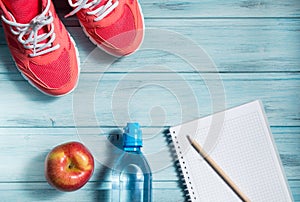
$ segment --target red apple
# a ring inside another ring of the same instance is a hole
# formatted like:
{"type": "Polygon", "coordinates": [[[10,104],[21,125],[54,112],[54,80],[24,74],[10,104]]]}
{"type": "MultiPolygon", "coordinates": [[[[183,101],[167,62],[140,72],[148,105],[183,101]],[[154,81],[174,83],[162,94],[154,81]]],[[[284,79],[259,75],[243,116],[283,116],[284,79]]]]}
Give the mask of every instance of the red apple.
{"type": "Polygon", "coordinates": [[[82,144],[78,142],[69,142],[55,147],[47,156],[45,162],[45,176],[49,184],[61,191],[74,191],[80,188],[85,185],[93,174],[94,166],[94,161],[93,157],[88,149],[82,144]]]}

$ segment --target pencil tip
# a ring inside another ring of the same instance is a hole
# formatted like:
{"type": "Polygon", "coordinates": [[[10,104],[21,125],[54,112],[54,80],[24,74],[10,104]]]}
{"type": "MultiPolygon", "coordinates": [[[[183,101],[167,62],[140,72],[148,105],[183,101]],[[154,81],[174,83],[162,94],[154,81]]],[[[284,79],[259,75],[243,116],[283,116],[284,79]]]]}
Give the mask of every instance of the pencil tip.
{"type": "Polygon", "coordinates": [[[192,141],[189,135],[186,136],[189,142],[192,143],[192,141]]]}

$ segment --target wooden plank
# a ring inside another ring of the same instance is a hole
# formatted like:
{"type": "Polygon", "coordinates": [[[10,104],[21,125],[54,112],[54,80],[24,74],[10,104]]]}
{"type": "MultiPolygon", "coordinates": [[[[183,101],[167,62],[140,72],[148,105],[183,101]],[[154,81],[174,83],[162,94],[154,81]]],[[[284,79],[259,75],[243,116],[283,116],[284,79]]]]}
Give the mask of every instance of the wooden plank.
{"type": "Polygon", "coordinates": [[[135,120],[146,126],[164,125],[168,126],[191,120],[220,110],[254,100],[259,99],[263,101],[269,121],[272,126],[299,126],[300,113],[298,103],[299,99],[300,75],[295,73],[276,73],[272,74],[266,73],[236,73],[230,74],[198,73],[134,73],[104,74],[82,73],[78,86],[74,93],[60,98],[52,98],[42,94],[31,86],[19,74],[0,74],[0,92],[1,96],[0,103],[0,127],[61,127],[86,126],[106,126],[123,125],[130,120],[135,120]],[[220,104],[214,107],[216,103],[220,104]]]}
{"type": "MultiPolygon", "coordinates": [[[[95,158],[96,163],[95,172],[91,180],[93,182],[100,181],[110,181],[110,169],[119,155],[117,146],[121,144],[116,140],[107,142],[108,134],[116,134],[117,127],[102,127],[103,133],[98,133],[99,128],[84,128],[86,134],[78,136],[78,131],[74,128],[0,128],[0,139],[1,143],[0,154],[1,160],[6,163],[0,165],[1,170],[6,170],[0,174],[0,184],[3,182],[41,182],[45,181],[44,174],[44,160],[48,152],[55,146],[64,142],[73,141],[82,141],[92,152],[95,158]]],[[[175,158],[171,152],[171,147],[167,138],[162,132],[162,128],[143,128],[144,148],[144,152],[148,159],[153,172],[153,177],[154,181],[178,181],[178,174],[174,165],[175,158]]],[[[300,154],[298,146],[300,142],[300,127],[272,127],[273,134],[283,165],[286,175],[289,180],[300,180],[300,154]]]]}
{"type": "MultiPolygon", "coordinates": [[[[4,182],[0,184],[0,191],[9,190],[14,191],[21,190],[21,189],[25,191],[38,189],[37,188],[37,187],[41,190],[50,190],[54,192],[55,191],[53,187],[49,186],[47,182],[43,181],[44,182],[12,182],[10,183],[4,182]]],[[[84,192],[91,191],[109,191],[112,187],[111,181],[105,181],[101,179],[98,180],[100,181],[89,181],[86,185],[82,187],[79,191],[86,191],[84,192]]],[[[152,186],[153,190],[159,191],[164,189],[167,190],[172,190],[179,189],[178,184],[176,181],[153,181],[152,186]]]]}
{"type": "MultiPolygon", "coordinates": [[[[96,183],[89,183],[81,189],[75,192],[65,193],[59,192],[50,188],[45,182],[41,183],[37,182],[38,183],[0,183],[0,189],[1,201],[5,202],[16,201],[47,201],[51,202],[55,200],[56,201],[74,201],[74,200],[83,202],[86,201],[88,202],[93,201],[105,201],[110,200],[110,190],[99,190],[96,183]]],[[[185,201],[184,192],[177,188],[175,189],[171,188],[157,189],[153,188],[153,202],[160,201],[185,201]]],[[[300,181],[291,181],[290,184],[294,199],[295,202],[300,202],[300,196],[299,191],[300,181]]],[[[168,186],[168,183],[164,182],[160,182],[161,185],[168,186]]]]}
{"type": "Polygon", "coordinates": [[[294,201],[300,201],[300,181],[291,181],[289,182],[293,195],[294,201]]]}
{"type": "Polygon", "coordinates": [[[208,0],[202,1],[193,0],[189,1],[166,1],[162,0],[158,1],[142,0],[142,6],[144,13],[146,17],[209,17],[295,17],[299,16],[299,2],[295,0],[286,1],[282,0],[274,2],[270,0],[262,1],[238,1],[234,0],[226,1],[212,1],[208,0]]]}
{"type": "MultiPolygon", "coordinates": [[[[269,0],[259,1],[261,0],[251,1],[239,1],[235,0],[221,1],[217,1],[205,0],[199,1],[195,0],[183,1],[172,1],[160,0],[156,1],[144,0],[140,0],[140,2],[145,18],[192,18],[207,17],[244,17],[299,17],[299,10],[300,6],[299,1],[295,0],[290,0],[286,1],[282,0],[275,1],[269,0]]],[[[58,12],[63,16],[67,13],[70,12],[71,8],[66,1],[54,0],[54,4],[56,7],[58,12]]]]}
{"type": "MultiPolygon", "coordinates": [[[[223,72],[280,72],[285,71],[294,72],[300,72],[300,50],[299,45],[300,31],[300,20],[284,19],[272,19],[258,20],[250,19],[246,20],[238,19],[223,19],[167,20],[154,19],[146,21],[146,32],[144,42],[140,50],[133,55],[119,59],[114,58],[97,49],[84,34],[81,28],[77,27],[68,28],[76,43],[78,48],[81,62],[82,71],[93,72],[102,72],[108,70],[102,65],[109,65],[109,71],[114,72],[122,72],[133,71],[137,68],[143,68],[143,71],[152,71],[152,66],[164,66],[170,69],[169,71],[186,72],[201,71],[214,72],[218,71],[223,72]],[[204,59],[210,58],[216,65],[218,69],[212,69],[204,59]],[[202,66],[195,69],[190,66],[192,61],[202,66]],[[203,49],[206,53],[206,56],[202,51],[203,49]]],[[[4,42],[3,32],[0,32],[0,67],[0,73],[11,73],[17,71],[12,60],[7,47],[4,42]]]]}
{"type": "MultiPolygon", "coordinates": [[[[99,181],[98,183],[90,183],[86,184],[83,188],[77,191],[73,192],[61,192],[57,191],[52,188],[45,182],[41,183],[40,182],[34,183],[0,183],[0,193],[2,202],[19,201],[50,201],[48,202],[57,201],[78,201],[82,202],[101,201],[110,201],[110,188],[102,189],[97,188],[102,185],[103,182],[99,181]]],[[[168,182],[156,182],[158,183],[153,182],[154,188],[152,192],[153,201],[184,201],[183,192],[176,187],[172,188],[168,188],[168,182]],[[162,189],[160,188],[156,188],[156,185],[160,186],[165,184],[166,188],[162,189]]]]}

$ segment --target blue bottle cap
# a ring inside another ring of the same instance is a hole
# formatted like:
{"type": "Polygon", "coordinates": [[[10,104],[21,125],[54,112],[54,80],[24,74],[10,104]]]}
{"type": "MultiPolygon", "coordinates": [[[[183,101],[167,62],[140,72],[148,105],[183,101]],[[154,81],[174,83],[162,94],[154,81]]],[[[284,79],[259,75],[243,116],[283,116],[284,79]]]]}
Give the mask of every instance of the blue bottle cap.
{"type": "Polygon", "coordinates": [[[127,125],[128,126],[124,127],[123,142],[123,146],[126,147],[142,147],[142,131],[141,131],[139,123],[127,123],[127,125]]]}

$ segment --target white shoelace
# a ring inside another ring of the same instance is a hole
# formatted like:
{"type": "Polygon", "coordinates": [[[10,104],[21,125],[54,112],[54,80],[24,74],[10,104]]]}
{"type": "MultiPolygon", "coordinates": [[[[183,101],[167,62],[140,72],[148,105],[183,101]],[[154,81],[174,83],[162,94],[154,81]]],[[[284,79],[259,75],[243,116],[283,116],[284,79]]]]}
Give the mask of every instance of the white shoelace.
{"type": "MultiPolygon", "coordinates": [[[[95,21],[99,21],[106,17],[109,14],[118,6],[119,2],[118,0],[113,3],[112,0],[109,0],[106,4],[99,7],[94,10],[87,12],[88,15],[94,15],[98,16],[93,20],[95,21]]],[[[101,3],[102,0],[94,0],[90,2],[87,2],[90,0],[79,0],[75,3],[72,2],[72,0],[68,0],[69,3],[71,7],[76,8],[64,17],[68,17],[72,15],[73,15],[82,9],[92,9],[101,3]]]]}
{"type": "Polygon", "coordinates": [[[44,11],[33,19],[31,21],[29,24],[22,24],[17,22],[11,13],[8,13],[12,16],[12,21],[6,19],[3,15],[1,16],[4,22],[10,26],[10,29],[13,34],[18,36],[18,41],[23,45],[25,49],[30,49],[33,53],[29,54],[30,57],[34,57],[38,56],[57,50],[60,46],[59,44],[52,46],[56,36],[54,30],[53,18],[52,14],[49,10],[50,6],[50,0],[49,0],[47,5],[44,11]],[[47,25],[50,25],[50,30],[48,33],[38,34],[39,30],[47,25]],[[41,43],[46,40],[48,40],[46,43],[41,43]],[[49,15],[47,17],[46,15],[49,11],[49,15]]]}

